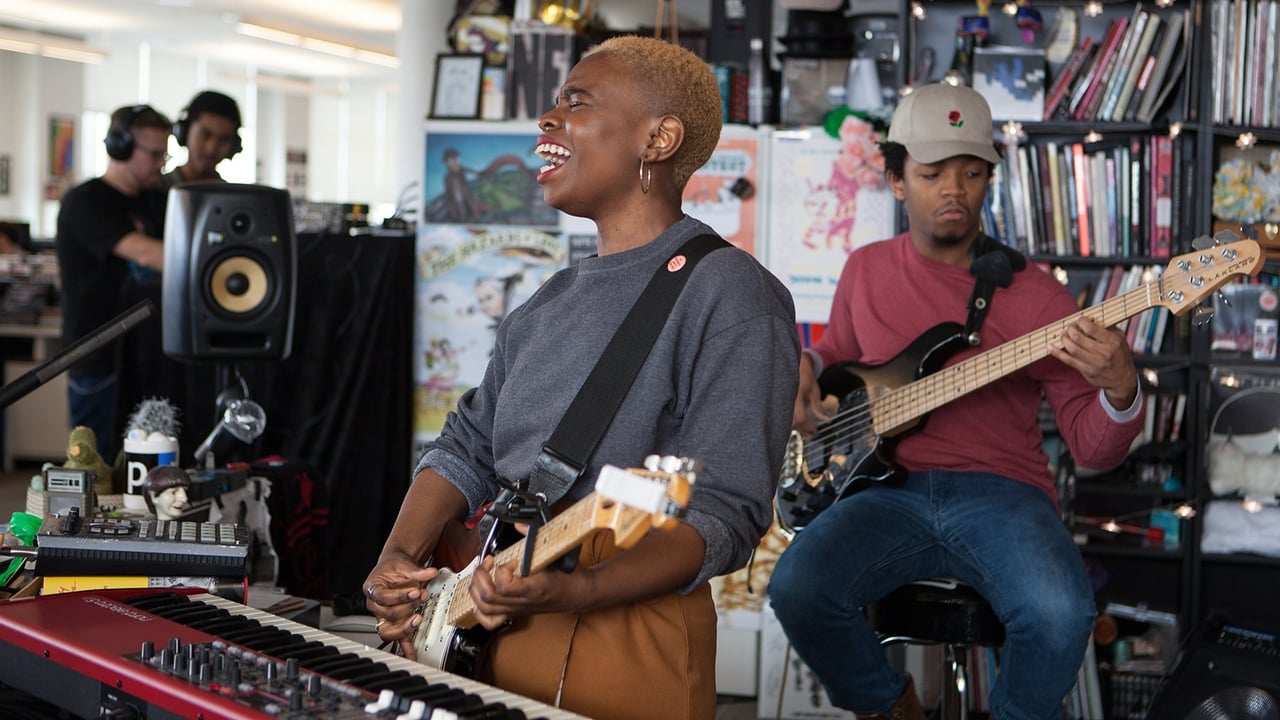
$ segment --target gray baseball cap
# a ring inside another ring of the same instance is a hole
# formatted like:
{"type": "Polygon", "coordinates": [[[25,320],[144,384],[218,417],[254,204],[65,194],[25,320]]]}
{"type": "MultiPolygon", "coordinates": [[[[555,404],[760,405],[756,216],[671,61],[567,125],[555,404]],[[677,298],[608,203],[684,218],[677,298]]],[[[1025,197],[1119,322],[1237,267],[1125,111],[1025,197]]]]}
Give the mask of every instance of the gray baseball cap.
{"type": "Polygon", "coordinates": [[[917,162],[927,164],[938,162],[958,155],[971,155],[996,164],[1002,161],[993,143],[992,117],[988,103],[982,95],[967,86],[957,86],[946,83],[935,83],[918,87],[899,101],[889,128],[887,141],[903,144],[912,158],[917,162]]]}

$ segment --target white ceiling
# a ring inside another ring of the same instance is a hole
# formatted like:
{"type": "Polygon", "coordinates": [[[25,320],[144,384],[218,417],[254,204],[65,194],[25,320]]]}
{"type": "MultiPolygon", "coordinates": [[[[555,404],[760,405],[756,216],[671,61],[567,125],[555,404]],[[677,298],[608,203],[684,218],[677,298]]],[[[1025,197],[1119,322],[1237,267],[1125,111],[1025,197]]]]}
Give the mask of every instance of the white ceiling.
{"type": "MultiPolygon", "coordinates": [[[[394,73],[388,68],[238,34],[240,21],[393,55],[400,21],[399,0],[1,0],[0,24],[31,31],[69,35],[97,47],[122,42],[147,42],[156,50],[238,65],[252,64],[264,70],[306,77],[345,77],[394,73]]],[[[444,2],[448,0],[415,0],[423,2],[444,2]]]]}

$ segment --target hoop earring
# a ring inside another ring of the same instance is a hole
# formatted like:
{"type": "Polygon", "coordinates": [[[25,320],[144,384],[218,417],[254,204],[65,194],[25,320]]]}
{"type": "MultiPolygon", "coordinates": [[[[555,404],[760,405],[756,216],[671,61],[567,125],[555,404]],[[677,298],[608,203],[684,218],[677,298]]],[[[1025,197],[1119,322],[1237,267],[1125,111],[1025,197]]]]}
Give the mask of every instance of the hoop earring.
{"type": "Polygon", "coordinates": [[[645,159],[641,159],[639,174],[640,172],[640,185],[642,192],[647,194],[651,188],[652,178],[652,167],[651,163],[646,169],[645,159]]]}

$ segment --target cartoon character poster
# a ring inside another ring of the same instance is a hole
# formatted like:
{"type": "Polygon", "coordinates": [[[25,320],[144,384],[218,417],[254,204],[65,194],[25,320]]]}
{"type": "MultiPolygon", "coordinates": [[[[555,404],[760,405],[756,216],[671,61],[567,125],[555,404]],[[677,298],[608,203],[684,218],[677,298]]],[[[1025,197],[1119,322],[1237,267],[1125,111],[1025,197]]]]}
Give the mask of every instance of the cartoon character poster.
{"type": "Polygon", "coordinates": [[[559,214],[544,202],[536,177],[541,161],[533,152],[538,130],[532,123],[522,123],[499,133],[491,127],[495,123],[431,123],[426,138],[423,222],[428,223],[463,223],[532,226],[557,226],[559,214]]]}
{"type": "Polygon", "coordinates": [[[729,242],[758,257],[761,249],[758,245],[756,232],[758,206],[756,189],[759,183],[760,172],[759,151],[760,141],[756,130],[747,127],[725,126],[720,141],[708,162],[690,177],[683,194],[684,210],[688,215],[706,223],[729,242]]]}
{"type": "Polygon", "coordinates": [[[845,118],[836,140],[816,128],[775,131],[769,145],[770,168],[767,177],[769,207],[767,265],[788,286],[794,298],[798,323],[826,323],[835,288],[848,253],[861,246],[893,235],[896,203],[883,177],[884,162],[878,147],[878,135],[870,124],[853,115],[845,118]]]}
{"type": "Polygon", "coordinates": [[[416,258],[415,398],[414,437],[420,443],[435,436],[463,393],[480,383],[490,358],[498,326],[511,310],[526,300],[549,276],[564,265],[565,243],[558,230],[521,227],[432,224],[419,229],[416,258]]]}

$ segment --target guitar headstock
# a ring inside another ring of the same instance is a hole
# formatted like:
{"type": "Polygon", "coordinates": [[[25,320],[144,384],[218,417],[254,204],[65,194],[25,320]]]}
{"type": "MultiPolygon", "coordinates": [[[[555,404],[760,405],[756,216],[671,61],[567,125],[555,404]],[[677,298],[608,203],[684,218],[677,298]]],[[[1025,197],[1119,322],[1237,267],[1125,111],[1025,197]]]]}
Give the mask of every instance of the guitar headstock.
{"type": "MultiPolygon", "coordinates": [[[[1202,249],[1174,257],[1158,281],[1161,291],[1154,303],[1165,307],[1177,315],[1183,314],[1236,276],[1258,274],[1266,260],[1256,240],[1240,239],[1234,233],[1220,232],[1202,249]]],[[[1193,245],[1199,245],[1208,238],[1199,238],[1193,245]]]]}
{"type": "Polygon", "coordinates": [[[646,467],[625,469],[606,464],[598,475],[595,488],[597,499],[592,523],[597,527],[605,527],[614,530],[614,543],[622,547],[630,547],[652,528],[669,528],[674,526],[687,506],[701,465],[698,461],[683,458],[650,456],[646,461],[646,467]]]}

